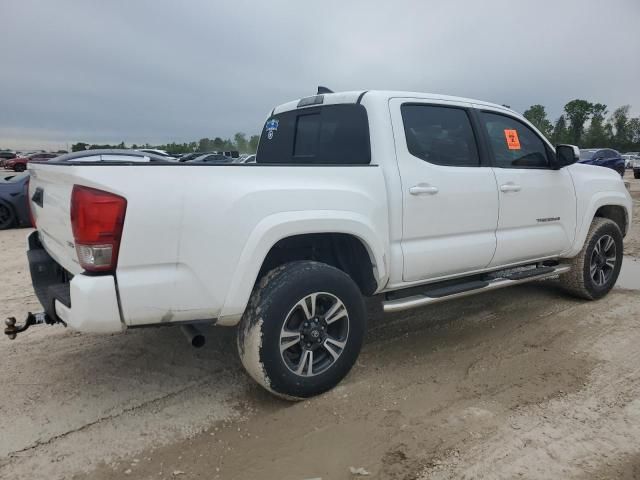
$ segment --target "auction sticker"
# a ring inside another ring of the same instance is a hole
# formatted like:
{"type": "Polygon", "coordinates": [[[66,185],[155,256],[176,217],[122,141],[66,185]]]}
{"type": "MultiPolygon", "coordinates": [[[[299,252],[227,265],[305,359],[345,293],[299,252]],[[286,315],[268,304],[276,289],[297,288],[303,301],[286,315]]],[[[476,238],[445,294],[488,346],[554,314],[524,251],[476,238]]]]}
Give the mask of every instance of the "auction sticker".
{"type": "Polygon", "coordinates": [[[504,132],[509,151],[510,150],[520,150],[521,148],[518,136],[517,130],[513,129],[505,129],[504,132]]]}

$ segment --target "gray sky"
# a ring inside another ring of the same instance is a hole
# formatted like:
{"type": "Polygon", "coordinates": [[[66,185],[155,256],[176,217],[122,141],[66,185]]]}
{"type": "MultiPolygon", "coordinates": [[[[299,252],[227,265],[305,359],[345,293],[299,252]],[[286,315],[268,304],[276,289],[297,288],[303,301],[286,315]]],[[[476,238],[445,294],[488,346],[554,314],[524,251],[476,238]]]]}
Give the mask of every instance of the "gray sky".
{"type": "Polygon", "coordinates": [[[318,83],[336,90],[381,89],[422,91],[458,95],[508,104],[520,112],[533,103],[543,103],[553,121],[569,99],[582,98],[607,104],[610,109],[630,103],[634,114],[640,113],[640,0],[417,1],[246,1],[92,0],[0,0],[0,148],[60,148],[75,141],[145,143],[180,142],[215,136],[231,137],[235,132],[258,133],[266,116],[274,105],[314,93],[318,83]]]}

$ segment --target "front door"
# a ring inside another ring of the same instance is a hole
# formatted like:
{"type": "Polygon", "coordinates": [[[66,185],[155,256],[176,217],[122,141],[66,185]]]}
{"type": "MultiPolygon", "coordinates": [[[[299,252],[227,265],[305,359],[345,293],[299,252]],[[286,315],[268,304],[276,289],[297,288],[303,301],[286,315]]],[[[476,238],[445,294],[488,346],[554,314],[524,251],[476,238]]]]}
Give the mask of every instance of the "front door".
{"type": "Polygon", "coordinates": [[[472,127],[468,104],[450,102],[433,104],[424,100],[395,98],[390,101],[397,160],[401,179],[403,204],[402,248],[404,261],[403,280],[409,282],[431,279],[483,269],[490,263],[496,248],[496,231],[498,216],[498,196],[495,178],[491,168],[481,165],[476,132],[472,127]]]}
{"type": "Polygon", "coordinates": [[[495,267],[558,255],[572,246],[576,225],[576,199],[572,179],[567,169],[553,170],[550,165],[551,149],[541,137],[521,120],[498,112],[485,110],[479,112],[480,123],[484,127],[499,192],[500,204],[496,252],[490,266],[495,267]]]}

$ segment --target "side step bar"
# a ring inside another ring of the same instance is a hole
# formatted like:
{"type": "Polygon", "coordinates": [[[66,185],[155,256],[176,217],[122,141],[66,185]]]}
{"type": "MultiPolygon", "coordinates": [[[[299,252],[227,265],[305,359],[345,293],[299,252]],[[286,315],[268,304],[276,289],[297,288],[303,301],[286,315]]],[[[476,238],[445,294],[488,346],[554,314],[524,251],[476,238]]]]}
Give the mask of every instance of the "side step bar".
{"type": "Polygon", "coordinates": [[[567,265],[561,264],[553,267],[541,267],[496,277],[485,281],[474,281],[441,288],[426,290],[421,293],[382,302],[384,313],[392,313],[433,304],[452,299],[459,298],[506,287],[555,276],[569,271],[571,267],[567,265]]]}

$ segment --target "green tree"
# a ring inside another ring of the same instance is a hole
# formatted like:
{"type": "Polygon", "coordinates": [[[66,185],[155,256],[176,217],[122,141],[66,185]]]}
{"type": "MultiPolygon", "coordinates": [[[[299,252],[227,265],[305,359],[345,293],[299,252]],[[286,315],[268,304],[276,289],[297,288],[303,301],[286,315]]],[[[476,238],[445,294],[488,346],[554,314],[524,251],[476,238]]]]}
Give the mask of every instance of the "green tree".
{"type": "Polygon", "coordinates": [[[208,138],[203,138],[199,140],[198,147],[198,151],[203,152],[213,150],[212,146],[213,142],[208,138]]]}
{"type": "Polygon", "coordinates": [[[222,150],[225,151],[235,150],[235,144],[230,140],[232,139],[226,139],[223,141],[222,150]]]}
{"type": "Polygon", "coordinates": [[[625,105],[616,109],[612,114],[610,120],[614,132],[613,139],[613,147],[620,150],[626,150],[630,148],[632,143],[632,136],[629,123],[629,115],[630,105],[625,105]]]}
{"type": "Polygon", "coordinates": [[[528,119],[534,126],[548,138],[550,138],[553,132],[553,126],[547,117],[544,105],[537,104],[532,106],[524,112],[524,117],[528,119]]]}
{"type": "Polygon", "coordinates": [[[553,132],[551,138],[553,144],[559,144],[568,143],[568,133],[565,116],[561,115],[556,121],[553,128],[553,132]]]}
{"type": "Polygon", "coordinates": [[[580,99],[576,99],[567,103],[564,108],[569,125],[568,128],[570,142],[576,145],[580,145],[582,143],[585,123],[591,114],[593,106],[590,102],[580,99]]]}
{"type": "Polygon", "coordinates": [[[89,145],[87,143],[81,142],[79,142],[75,144],[72,144],[72,152],[82,151],[86,150],[89,145]]]}
{"type": "Polygon", "coordinates": [[[635,117],[631,119],[630,118],[628,126],[630,134],[631,142],[631,146],[630,150],[634,150],[635,151],[640,150],[640,117],[635,117]]]}
{"type": "Polygon", "coordinates": [[[249,142],[248,149],[250,153],[256,153],[257,150],[260,137],[259,135],[252,135],[249,140],[249,142]]]}
{"type": "Polygon", "coordinates": [[[219,151],[224,149],[224,142],[222,138],[218,137],[216,137],[213,141],[213,145],[214,149],[219,151]]]}
{"type": "Polygon", "coordinates": [[[242,132],[239,132],[234,135],[234,139],[236,150],[243,153],[247,151],[248,147],[248,143],[246,138],[246,134],[242,132]]]}
{"type": "Polygon", "coordinates": [[[592,105],[592,115],[589,127],[586,131],[584,145],[586,147],[601,147],[609,144],[610,140],[605,127],[605,117],[607,113],[607,106],[600,103],[596,103],[592,105]]]}

